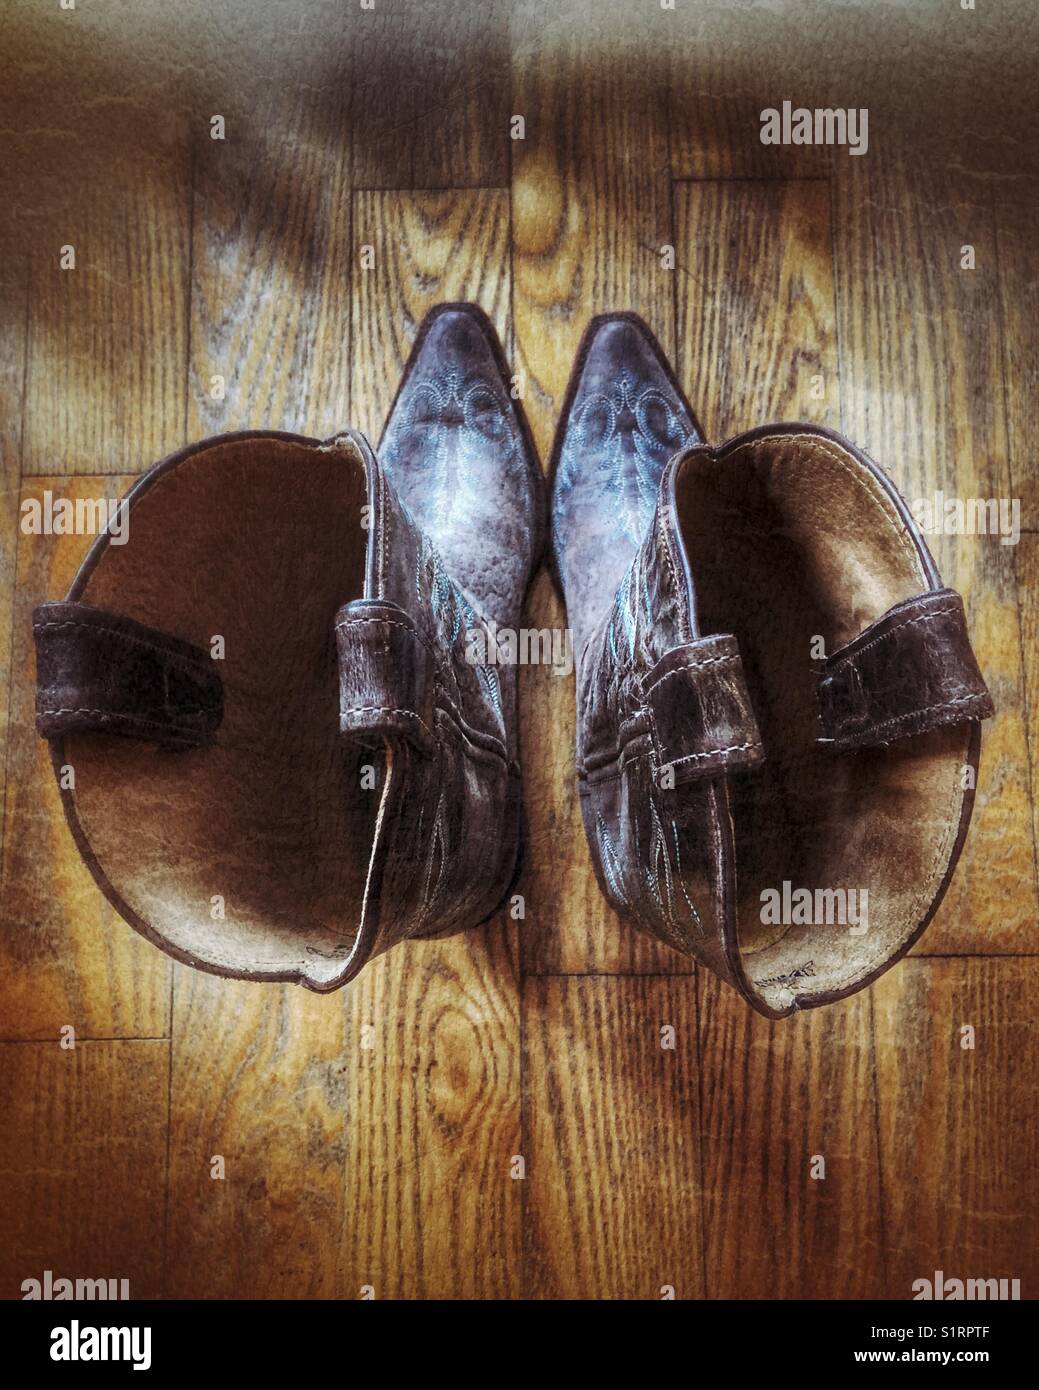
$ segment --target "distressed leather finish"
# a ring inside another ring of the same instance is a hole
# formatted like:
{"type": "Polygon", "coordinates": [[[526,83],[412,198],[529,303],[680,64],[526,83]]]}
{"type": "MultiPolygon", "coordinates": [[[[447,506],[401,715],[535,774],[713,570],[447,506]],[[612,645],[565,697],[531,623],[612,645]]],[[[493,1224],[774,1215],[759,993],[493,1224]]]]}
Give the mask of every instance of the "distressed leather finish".
{"type": "Polygon", "coordinates": [[[577,649],[578,789],[593,862],[605,896],[625,919],[709,967],[769,1018],[835,1001],[865,986],[900,958],[930,921],[951,879],[969,824],[980,739],[978,721],[993,709],[967,638],[962,602],[944,587],[909,510],[883,471],[837,434],[805,425],[765,426],[713,449],[691,438],[662,468],[636,546],[623,542],[617,499],[640,497],[647,449],[620,449],[604,467],[604,452],[580,424],[590,378],[597,398],[610,398],[609,371],[630,379],[613,397],[632,399],[648,386],[665,396],[670,419],[682,419],[678,386],[668,398],[658,350],[646,346],[648,332],[626,318],[611,331],[614,352],[598,354],[603,325],[593,325],[576,367],[554,454],[553,549],[577,649]],[[785,914],[794,890],[806,890],[814,915],[785,914]],[[607,536],[621,548],[601,561],[607,536]]]}
{"type": "Polygon", "coordinates": [[[37,729],[46,737],[101,731],[171,747],[198,747],[209,740],[221,723],[223,707],[222,682],[208,651],[107,611],[77,603],[50,602],[37,606],[32,617],[37,659],[37,729]]]}
{"type": "Polygon", "coordinates": [[[733,635],[700,635],[692,591],[686,581],[681,538],[674,524],[674,485],[677,457],[661,473],[656,511],[612,602],[585,644],[578,668],[578,786],[584,823],[601,887],[611,904],[636,925],[687,954],[693,954],[733,984],[738,980],[727,959],[727,942],[719,925],[728,871],[720,821],[725,814],[724,775],[756,767],[764,755],[737,644],[733,635]]]}
{"type": "Polygon", "coordinates": [[[830,656],[820,676],[819,695],[823,733],[818,740],[841,750],[883,744],[969,719],[983,719],[993,715],[993,704],[970,645],[962,599],[953,590],[938,589],[898,604],[851,642],[830,656]]]}
{"type": "Polygon", "coordinates": [[[650,527],[664,465],[684,445],[701,441],[701,431],[656,341],[641,320],[627,313],[593,318],[582,340],[563,410],[553,456],[552,534],[554,563],[566,598],[568,617],[578,655],[607,605],[607,597],[615,594],[650,527]]]}
{"type": "MultiPolygon", "coordinates": [[[[72,645],[43,632],[38,656],[43,708],[64,689],[85,692],[91,670],[108,683],[96,708],[151,718],[162,685],[173,697],[159,737],[111,738],[112,721],[46,725],[69,824],[98,884],[125,919],[170,955],[205,970],[241,978],[296,981],[322,992],[353,979],[370,957],[410,937],[458,931],[479,923],[499,905],[515,871],[520,823],[514,672],[470,659],[467,637],[487,619],[515,625],[542,541],[540,474],[508,391],[499,349],[478,313],[460,309],[464,330],[440,342],[437,365],[454,384],[441,399],[443,415],[410,413],[408,430],[396,433],[392,477],[362,436],[349,430],[325,442],[270,431],[208,439],[163,461],[137,482],[126,500],[127,541],[117,548],[101,535],[82,565],[59,617],[102,624],[117,635],[72,645]],[[174,746],[167,733],[184,718],[188,692],[168,683],[188,652],[208,654],[213,643],[226,652],[210,692],[223,691],[223,719],[207,736],[174,746]],[[465,568],[466,590],[447,567],[440,544],[460,534],[479,557],[465,568]],[[160,649],[146,667],[127,653],[142,633],[160,649]],[[464,509],[453,462],[463,459],[473,480],[464,509]],[[493,398],[497,424],[481,428],[493,398]],[[516,516],[498,518],[499,506],[515,506],[516,516]]],[[[433,365],[419,354],[408,367],[398,404],[411,400],[410,377],[433,365]]]]}
{"type": "Polygon", "coordinates": [[[477,305],[447,303],[431,311],[420,328],[379,445],[379,460],[420,531],[429,538],[449,575],[476,611],[499,626],[515,627],[519,617],[519,603],[542,545],[545,517],[542,474],[526,424],[511,393],[510,373],[493,327],[477,305]]]}

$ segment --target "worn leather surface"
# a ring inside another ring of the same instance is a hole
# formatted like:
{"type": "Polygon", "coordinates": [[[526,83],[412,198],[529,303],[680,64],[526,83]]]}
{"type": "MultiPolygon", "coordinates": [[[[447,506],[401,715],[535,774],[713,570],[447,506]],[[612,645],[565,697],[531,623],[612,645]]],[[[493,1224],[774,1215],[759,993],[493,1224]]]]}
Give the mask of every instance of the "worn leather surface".
{"type": "MultiPolygon", "coordinates": [[[[112,739],[106,723],[46,728],[56,769],[71,764],[77,775],[62,797],[73,833],[100,887],[133,927],[180,960],[216,973],[254,979],[294,980],[324,992],[349,981],[373,955],[408,937],[462,930],[484,919],[500,903],[515,870],[520,822],[514,671],[470,658],[469,635],[488,617],[515,626],[541,541],[542,506],[536,460],[504,386],[503,367],[476,313],[434,318],[453,328],[440,366],[450,380],[441,418],[409,409],[411,377],[433,369],[428,354],[413,357],[400,395],[410,424],[395,432],[394,479],[363,437],[349,430],[325,442],[268,431],[206,440],[163,461],[135,484],[128,501],[129,542],[116,548],[100,536],[75,579],[68,601],[103,614],[106,627],[161,634],[165,652],[203,651],[215,632],[225,640],[224,717],[208,743],[162,749],[147,739],[112,739]],[[467,589],[449,572],[437,540],[475,556],[464,568],[467,589]],[[475,478],[465,508],[453,463],[463,460],[475,478]],[[468,368],[450,355],[462,341],[474,354],[468,368]],[[418,512],[436,529],[436,541],[417,524],[418,512]]],[[[140,704],[145,689],[120,670],[126,639],[113,650],[44,644],[39,674],[46,690],[82,684],[83,651],[92,652],[111,679],[106,701],[140,704]]],[[[169,657],[147,680],[166,679],[169,657]]]]}
{"type": "Polygon", "coordinates": [[[501,626],[516,626],[522,595],[540,553],[545,519],[542,475],[522,414],[511,394],[511,376],[493,326],[477,305],[447,303],[431,311],[421,326],[378,448],[379,461],[419,530],[428,538],[442,561],[443,568],[479,615],[501,626]]]}
{"type": "Polygon", "coordinates": [[[726,940],[718,922],[731,905],[726,901],[728,861],[724,840],[726,808],[722,773],[756,767],[764,755],[735,638],[730,634],[701,636],[674,515],[674,478],[680,455],[662,470],[656,510],[615,596],[588,639],[578,665],[578,787],[585,827],[601,886],[613,906],[635,924],[687,954],[693,954],[734,983],[736,979],[726,959],[726,940]]]}
{"type": "MultiPolygon", "coordinates": [[[[430,537],[419,530],[385,470],[361,441],[362,450],[371,478],[371,527],[365,597],[342,606],[336,617],[340,681],[340,723],[345,735],[368,745],[381,738],[389,751],[391,770],[369,888],[371,950],[381,950],[406,936],[456,931],[483,919],[499,903],[512,876],[518,851],[520,791],[516,746],[515,672],[508,667],[471,661],[468,637],[484,619],[451,575],[430,537]]],[[[498,609],[501,621],[517,625],[526,582],[537,557],[537,529],[532,524],[526,535],[525,563],[517,567],[515,554],[502,558],[502,568],[512,573],[517,587],[507,605],[498,609]]],[[[421,495],[423,485],[451,488],[451,480],[414,447],[408,456],[410,496],[421,495]]],[[[536,522],[537,498],[528,491],[522,514],[536,522]]],[[[528,459],[508,454],[521,478],[528,469],[528,459]]],[[[488,455],[482,466],[490,472],[494,462],[488,455]]],[[[426,498],[427,516],[436,513],[426,498]]]]}
{"type": "Polygon", "coordinates": [[[52,602],[38,605],[33,614],[33,632],[37,658],[37,730],[46,737],[101,731],[171,747],[198,747],[210,739],[221,723],[224,696],[219,673],[207,650],[118,615],[80,603],[52,602]]]}
{"type": "Polygon", "coordinates": [[[951,589],[939,589],[898,604],[846,646],[831,654],[820,676],[819,692],[822,733],[818,740],[841,750],[883,744],[969,719],[983,719],[993,715],[993,704],[970,645],[962,599],[951,589]]]}
{"type": "Polygon", "coordinates": [[[646,325],[632,314],[617,314],[594,318],[583,336],[561,416],[553,458],[552,535],[554,564],[566,599],[575,652],[579,653],[632,563],[636,551],[649,531],[664,465],[684,445],[701,441],[701,432],[659,346],[646,325]]]}
{"type": "MultiPolygon", "coordinates": [[[[978,722],[993,708],[969,645],[961,601],[944,588],[906,504],[877,466],[832,432],[799,425],[762,427],[714,449],[690,440],[663,469],[641,534],[612,590],[614,572],[581,537],[627,537],[617,498],[640,498],[642,452],[622,450],[605,470],[602,451],[575,426],[572,412],[561,421],[556,457],[568,476],[553,492],[554,552],[571,622],[586,637],[577,643],[578,787],[593,863],[607,899],[626,920],[709,966],[769,1018],[833,1001],[863,987],[900,957],[925,927],[947,887],[966,833],[974,793],[961,771],[978,763],[978,722]],[[869,920],[770,921],[760,905],[785,885],[822,893],[826,902],[870,902],[869,920]],[[812,656],[819,640],[830,657],[821,663],[812,656]]],[[[596,396],[609,399],[609,370],[639,379],[625,352],[597,358],[596,396]]],[[[587,363],[577,362],[570,410],[581,410],[587,363]]],[[[630,332],[634,363],[646,362],[641,334],[630,332]]]]}

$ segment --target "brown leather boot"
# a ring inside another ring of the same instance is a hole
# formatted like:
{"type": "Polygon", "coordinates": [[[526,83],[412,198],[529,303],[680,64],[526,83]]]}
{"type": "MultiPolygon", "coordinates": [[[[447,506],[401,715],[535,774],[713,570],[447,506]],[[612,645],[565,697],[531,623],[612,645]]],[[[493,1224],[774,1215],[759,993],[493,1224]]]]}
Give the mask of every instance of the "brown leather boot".
{"type": "Polygon", "coordinates": [[[354,431],[325,442],[279,433],[247,433],[206,440],[160,462],[137,482],[125,500],[126,545],[102,535],[90,550],[65,601],[37,608],[38,727],[50,740],[69,825],[101,889],[130,924],[174,957],[214,973],[251,979],[293,980],[322,992],[344,985],[374,955],[404,938],[472,927],[495,909],[510,883],[518,851],[519,799],[514,672],[468,659],[467,636],[486,619],[514,627],[541,542],[540,472],[506,385],[508,378],[493,332],[478,311],[455,307],[434,315],[405,374],[383,462],[354,431]]]}
{"type": "Polygon", "coordinates": [[[971,651],[961,599],[944,587],[910,511],[882,470],[838,435],[809,425],[766,426],[709,449],[649,329],[625,314],[594,321],[583,341],[554,451],[553,548],[577,652],[579,794],[592,856],[603,892],[623,918],[709,966],[768,1017],[831,1002],[862,988],[895,962],[921,934],[942,899],[962,847],[973,803],[982,720],[993,705],[971,651]]]}

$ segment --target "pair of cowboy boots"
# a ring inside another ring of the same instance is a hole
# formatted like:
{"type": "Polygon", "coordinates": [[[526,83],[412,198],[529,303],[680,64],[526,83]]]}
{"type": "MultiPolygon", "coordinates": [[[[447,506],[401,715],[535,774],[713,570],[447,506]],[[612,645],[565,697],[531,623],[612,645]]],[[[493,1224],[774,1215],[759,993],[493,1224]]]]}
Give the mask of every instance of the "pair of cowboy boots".
{"type": "MultiPolygon", "coordinates": [[[[493,328],[472,305],[442,305],[424,321],[377,451],[352,430],[324,442],[271,431],[215,437],[170,456],[143,475],[124,500],[123,536],[98,536],[64,601],[37,607],[38,730],[49,739],[69,827],[103,893],[134,927],[176,958],[214,973],[335,990],[395,942],[473,927],[500,906],[516,873],[521,821],[515,669],[472,638],[481,631],[515,630],[547,529],[542,477],[493,328]]],[[[910,511],[882,472],[838,435],[806,425],[766,426],[711,450],[652,335],[633,315],[596,319],[582,340],[553,456],[552,551],[577,654],[578,790],[595,869],[604,895],[626,920],[711,967],[769,1017],[835,1000],[865,985],[906,951],[932,916],[953,872],[970,818],[982,720],[992,706],[969,645],[961,600],[942,584],[910,511]]]]}

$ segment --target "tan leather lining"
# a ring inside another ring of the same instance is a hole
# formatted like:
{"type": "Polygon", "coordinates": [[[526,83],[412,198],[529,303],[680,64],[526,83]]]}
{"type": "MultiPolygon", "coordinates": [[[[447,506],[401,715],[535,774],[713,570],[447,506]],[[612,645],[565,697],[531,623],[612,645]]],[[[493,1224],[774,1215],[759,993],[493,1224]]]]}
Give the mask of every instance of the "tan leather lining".
{"type": "Polygon", "coordinates": [[[334,621],[341,604],[364,595],[367,534],[361,525],[367,490],[362,458],[350,441],[329,450],[284,440],[246,439],[206,447],[156,479],[132,504],[128,544],[104,550],[80,597],[208,648],[217,634],[226,640],[224,722],[212,748],[173,753],[96,734],[67,738],[63,757],[76,768],[75,809],[97,867],[117,897],[178,954],[218,970],[266,976],[305,975],[317,984],[340,973],[358,934],[379,806],[389,792],[383,754],[356,749],[340,736],[334,621]],[[361,789],[361,765],[376,765],[376,789],[361,789]]]}
{"type": "Polygon", "coordinates": [[[701,632],[736,632],[767,759],[761,769],[732,777],[730,791],[736,848],[738,933],[743,966],[752,984],[772,1009],[788,1008],[793,998],[833,993],[871,974],[900,949],[916,930],[939,889],[955,842],[963,800],[960,777],[972,734],[967,724],[841,756],[815,746],[818,724],[812,638],[823,637],[827,654],[848,642],[895,604],[931,587],[919,554],[884,487],[854,455],[810,434],[782,433],[731,446],[718,456],[698,450],[687,459],[677,482],[678,515],[696,586],[701,632]],[[800,925],[762,923],[762,891],[783,889],[784,880],[794,888],[868,890],[868,931],[852,935],[848,923],[800,925]]]}

